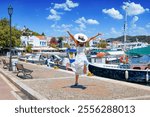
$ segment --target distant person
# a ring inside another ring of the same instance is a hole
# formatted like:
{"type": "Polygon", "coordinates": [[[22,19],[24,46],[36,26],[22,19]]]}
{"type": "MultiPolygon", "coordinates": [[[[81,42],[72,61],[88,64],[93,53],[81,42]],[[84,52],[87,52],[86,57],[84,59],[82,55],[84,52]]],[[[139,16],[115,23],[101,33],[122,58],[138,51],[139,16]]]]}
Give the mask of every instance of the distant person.
{"type": "Polygon", "coordinates": [[[87,72],[87,68],[88,62],[87,58],[85,54],[85,48],[86,50],[85,46],[86,42],[88,42],[96,38],[98,36],[102,34],[99,33],[95,36],[88,39],[89,38],[85,35],[81,33],[79,33],[73,36],[68,30],[67,32],[70,36],[70,37],[75,43],[75,44],[77,51],[77,55],[76,55],[74,64],[75,66],[75,82],[74,86],[77,86],[78,84],[79,75],[86,74],[87,72]]]}

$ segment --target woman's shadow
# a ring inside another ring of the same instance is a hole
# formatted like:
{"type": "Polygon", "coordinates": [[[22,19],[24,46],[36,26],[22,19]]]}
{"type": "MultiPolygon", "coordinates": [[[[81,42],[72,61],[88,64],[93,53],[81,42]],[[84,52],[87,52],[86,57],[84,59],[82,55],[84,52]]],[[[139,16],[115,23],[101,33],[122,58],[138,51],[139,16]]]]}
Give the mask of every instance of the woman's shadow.
{"type": "Polygon", "coordinates": [[[76,88],[84,90],[88,87],[81,85],[74,86],[76,85],[72,85],[70,86],[66,86],[61,88],[76,88]]]}
{"type": "Polygon", "coordinates": [[[76,85],[71,85],[70,88],[77,88],[85,90],[87,87],[83,86],[84,85],[80,85],[74,86],[76,85]]]}

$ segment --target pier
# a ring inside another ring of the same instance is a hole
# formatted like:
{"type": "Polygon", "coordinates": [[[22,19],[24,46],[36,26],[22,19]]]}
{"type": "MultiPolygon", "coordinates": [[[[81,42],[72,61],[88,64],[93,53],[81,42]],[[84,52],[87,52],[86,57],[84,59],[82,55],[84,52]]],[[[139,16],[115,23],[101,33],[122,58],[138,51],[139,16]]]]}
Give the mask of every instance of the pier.
{"type": "Polygon", "coordinates": [[[2,98],[5,94],[12,95],[4,98],[9,99],[24,99],[31,100],[29,99],[46,100],[121,100],[131,99],[134,100],[144,100],[142,99],[149,100],[150,98],[150,87],[148,86],[141,85],[123,81],[119,81],[105,78],[101,77],[91,76],[84,75],[80,77],[79,82],[79,86],[73,86],[74,84],[74,80],[75,74],[72,72],[59,69],[49,68],[47,66],[43,65],[38,65],[30,63],[22,62],[18,62],[21,63],[27,68],[33,70],[32,74],[33,78],[28,78],[24,79],[23,77],[17,77],[16,75],[16,71],[12,72],[8,71],[8,69],[2,69],[3,65],[1,63],[0,68],[0,88],[1,86],[0,92],[4,92],[0,94],[0,99],[4,99],[2,98]],[[8,85],[12,85],[18,90],[15,90],[8,85]],[[10,82],[5,83],[5,80],[7,80],[10,82]],[[7,86],[6,90],[4,90],[3,89],[7,86]],[[16,96],[19,97],[21,98],[16,98],[16,96]],[[13,94],[11,93],[14,92],[13,94]],[[15,96],[14,95],[15,92],[15,96]]]}

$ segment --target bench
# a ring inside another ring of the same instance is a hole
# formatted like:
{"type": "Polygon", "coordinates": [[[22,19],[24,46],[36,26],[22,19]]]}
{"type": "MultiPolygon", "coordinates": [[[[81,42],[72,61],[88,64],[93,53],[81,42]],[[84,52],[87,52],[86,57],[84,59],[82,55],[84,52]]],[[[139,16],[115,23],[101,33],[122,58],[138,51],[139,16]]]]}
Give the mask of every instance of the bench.
{"type": "Polygon", "coordinates": [[[9,63],[7,63],[5,59],[2,59],[3,64],[3,68],[6,69],[9,67],[9,63]]]}
{"type": "Polygon", "coordinates": [[[31,70],[24,68],[23,64],[18,64],[17,62],[16,66],[18,73],[17,72],[17,76],[20,76],[18,74],[21,73],[23,74],[23,78],[27,78],[25,77],[30,76],[30,78],[32,78],[31,73],[34,71],[32,70],[31,70]]]}

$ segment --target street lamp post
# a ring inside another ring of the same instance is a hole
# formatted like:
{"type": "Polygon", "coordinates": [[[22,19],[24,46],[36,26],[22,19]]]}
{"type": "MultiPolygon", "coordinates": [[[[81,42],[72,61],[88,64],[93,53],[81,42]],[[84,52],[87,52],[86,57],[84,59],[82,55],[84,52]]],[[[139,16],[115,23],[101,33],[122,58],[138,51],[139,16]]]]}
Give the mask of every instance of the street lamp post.
{"type": "Polygon", "coordinates": [[[9,44],[10,49],[10,53],[9,66],[9,71],[12,71],[12,51],[11,53],[12,45],[12,39],[11,26],[11,18],[13,13],[13,9],[11,5],[8,7],[8,13],[10,17],[10,23],[9,21],[10,25],[10,46],[9,44]]]}

